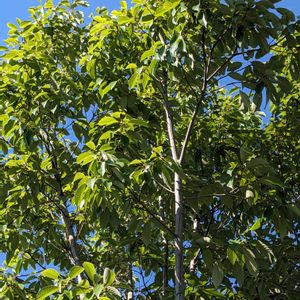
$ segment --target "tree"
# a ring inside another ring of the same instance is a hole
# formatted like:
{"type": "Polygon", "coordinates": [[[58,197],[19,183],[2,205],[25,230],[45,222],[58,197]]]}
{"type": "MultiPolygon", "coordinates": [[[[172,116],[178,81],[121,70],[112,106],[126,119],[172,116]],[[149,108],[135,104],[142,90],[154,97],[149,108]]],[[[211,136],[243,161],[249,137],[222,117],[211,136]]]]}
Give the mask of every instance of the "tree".
{"type": "Polygon", "coordinates": [[[6,48],[2,47],[0,84],[1,174],[1,251],[6,253],[6,268],[1,271],[1,297],[9,299],[43,299],[52,295],[58,299],[118,299],[122,298],[133,299],[295,299],[299,294],[299,181],[299,135],[297,130],[299,121],[299,24],[290,10],[276,6],[277,0],[245,1],[135,0],[131,8],[122,0],[120,10],[110,13],[104,8],[98,9],[90,24],[84,25],[83,16],[78,7],[86,2],[64,0],[55,6],[51,1],[30,10],[32,20],[11,24],[6,48]],[[270,103],[272,116],[266,126],[262,124],[261,103],[270,103]]]}

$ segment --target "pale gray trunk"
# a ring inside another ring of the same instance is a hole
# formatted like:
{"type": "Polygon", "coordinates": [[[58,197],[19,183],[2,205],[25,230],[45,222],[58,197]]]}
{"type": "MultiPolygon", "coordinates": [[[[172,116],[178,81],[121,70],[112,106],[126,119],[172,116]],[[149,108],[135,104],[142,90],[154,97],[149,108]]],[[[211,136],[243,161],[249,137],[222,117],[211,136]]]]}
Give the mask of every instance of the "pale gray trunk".
{"type": "Polygon", "coordinates": [[[134,298],[133,287],[134,283],[133,280],[133,276],[132,265],[130,264],[129,268],[128,279],[128,283],[131,288],[131,289],[132,290],[128,291],[127,296],[127,300],[133,300],[134,298]]]}
{"type": "MultiPolygon", "coordinates": [[[[164,259],[162,271],[163,275],[163,279],[162,294],[164,296],[166,296],[168,286],[168,282],[169,262],[169,248],[168,241],[164,232],[162,232],[163,247],[164,259]]],[[[160,215],[160,219],[163,223],[165,220],[165,206],[164,204],[161,196],[159,196],[159,201],[160,215]]]]}
{"type": "Polygon", "coordinates": [[[182,183],[182,181],[178,173],[175,173],[174,180],[175,204],[175,236],[176,234],[175,243],[175,291],[176,295],[175,296],[175,300],[184,300],[184,291],[185,287],[184,280],[183,257],[183,215],[184,217],[183,210],[182,183]]]}
{"type": "MultiPolygon", "coordinates": [[[[199,249],[194,257],[190,262],[190,267],[189,265],[190,272],[191,274],[195,273],[196,268],[198,261],[199,251],[199,249]]],[[[193,233],[194,233],[198,232],[199,226],[199,218],[197,217],[195,217],[193,221],[193,233]]]]}

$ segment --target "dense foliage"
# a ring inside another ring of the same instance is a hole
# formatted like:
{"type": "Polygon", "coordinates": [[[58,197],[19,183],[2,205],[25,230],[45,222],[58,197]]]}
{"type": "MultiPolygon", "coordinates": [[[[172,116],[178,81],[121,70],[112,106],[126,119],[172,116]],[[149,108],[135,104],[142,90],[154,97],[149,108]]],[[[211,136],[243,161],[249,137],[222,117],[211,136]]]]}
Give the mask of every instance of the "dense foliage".
{"type": "Polygon", "coordinates": [[[85,23],[79,7],[88,3],[81,0],[63,0],[56,6],[49,0],[44,5],[30,9],[31,20],[8,24],[10,29],[5,48],[1,45],[0,79],[0,251],[6,255],[5,267],[0,270],[0,299],[177,299],[300,299],[299,199],[300,119],[299,89],[300,53],[300,24],[289,10],[280,7],[277,0],[135,0],[130,8],[122,0],[120,10],[109,13],[105,8],[98,9],[89,24],[85,23]],[[262,111],[269,108],[267,122],[262,111]]]}

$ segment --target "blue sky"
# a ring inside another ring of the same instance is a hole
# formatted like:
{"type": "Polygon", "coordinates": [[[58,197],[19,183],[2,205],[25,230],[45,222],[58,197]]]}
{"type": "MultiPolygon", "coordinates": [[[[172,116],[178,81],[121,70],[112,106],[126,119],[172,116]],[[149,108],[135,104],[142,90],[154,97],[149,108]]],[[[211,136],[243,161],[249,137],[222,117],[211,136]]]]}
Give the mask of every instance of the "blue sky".
{"type": "MultiPolygon", "coordinates": [[[[1,0],[0,21],[0,41],[5,40],[6,36],[8,30],[6,24],[9,22],[15,22],[16,18],[24,19],[28,19],[28,13],[27,9],[32,6],[35,6],[39,4],[39,0],[1,0]]],[[[119,8],[119,0],[89,0],[90,6],[88,10],[86,10],[88,16],[90,11],[94,11],[97,6],[107,6],[110,10],[119,8]]],[[[296,16],[300,15],[300,9],[299,0],[284,0],[276,4],[282,7],[286,7],[294,12],[296,16]]],[[[131,3],[131,0],[126,1],[131,3]]]]}
{"type": "MultiPolygon", "coordinates": [[[[0,21],[0,39],[1,43],[7,36],[8,29],[6,25],[9,22],[14,23],[17,17],[23,20],[28,19],[29,14],[27,10],[30,7],[39,5],[39,0],[1,0],[0,21]]],[[[95,7],[101,7],[106,6],[109,10],[118,9],[120,6],[120,0],[88,0],[91,6],[87,9],[85,9],[86,15],[88,17],[89,13],[95,11],[95,7]]],[[[130,4],[131,0],[126,1],[130,4]]],[[[54,0],[54,2],[59,2],[56,0],[54,0]]]]}

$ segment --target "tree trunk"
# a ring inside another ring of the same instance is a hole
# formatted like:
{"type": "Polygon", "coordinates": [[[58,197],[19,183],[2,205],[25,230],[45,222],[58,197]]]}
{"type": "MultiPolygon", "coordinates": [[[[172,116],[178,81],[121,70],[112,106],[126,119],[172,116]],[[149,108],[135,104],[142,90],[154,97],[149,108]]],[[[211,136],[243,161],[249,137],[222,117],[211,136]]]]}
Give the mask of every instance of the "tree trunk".
{"type": "MultiPolygon", "coordinates": [[[[163,275],[163,279],[162,294],[165,298],[167,291],[168,286],[168,282],[169,262],[169,248],[168,241],[164,232],[162,232],[163,248],[164,259],[162,271],[163,275]]],[[[160,218],[163,223],[165,220],[165,207],[161,196],[159,196],[160,217],[160,218]]]]}
{"type": "MultiPolygon", "coordinates": [[[[198,250],[196,254],[190,262],[190,267],[189,265],[190,273],[192,274],[196,273],[195,272],[198,261],[198,256],[199,258],[200,251],[198,250]]],[[[193,222],[193,233],[197,233],[199,228],[199,218],[196,216],[195,215],[193,222]]]]}
{"type": "Polygon", "coordinates": [[[174,184],[175,200],[175,236],[176,234],[175,243],[175,290],[176,294],[175,296],[175,300],[184,300],[184,280],[183,257],[183,208],[182,185],[182,181],[178,173],[175,173],[174,180],[175,186],[174,184]]]}
{"type": "Polygon", "coordinates": [[[132,266],[130,263],[129,267],[128,278],[128,285],[130,286],[131,290],[128,291],[127,296],[127,300],[132,300],[134,299],[133,286],[134,285],[133,280],[133,275],[132,266]]]}

